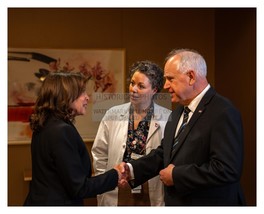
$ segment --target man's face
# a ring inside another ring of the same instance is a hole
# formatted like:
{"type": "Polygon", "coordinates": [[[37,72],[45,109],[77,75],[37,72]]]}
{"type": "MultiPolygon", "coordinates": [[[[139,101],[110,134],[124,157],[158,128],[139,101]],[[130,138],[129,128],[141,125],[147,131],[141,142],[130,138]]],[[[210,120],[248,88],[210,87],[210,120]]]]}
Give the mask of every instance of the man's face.
{"type": "Polygon", "coordinates": [[[171,101],[175,103],[186,104],[186,103],[189,98],[188,96],[190,93],[191,88],[190,83],[190,79],[188,75],[188,71],[187,73],[181,73],[178,69],[179,57],[176,55],[168,60],[164,68],[164,76],[166,80],[164,85],[164,89],[167,89],[168,91],[171,95],[171,101]]]}

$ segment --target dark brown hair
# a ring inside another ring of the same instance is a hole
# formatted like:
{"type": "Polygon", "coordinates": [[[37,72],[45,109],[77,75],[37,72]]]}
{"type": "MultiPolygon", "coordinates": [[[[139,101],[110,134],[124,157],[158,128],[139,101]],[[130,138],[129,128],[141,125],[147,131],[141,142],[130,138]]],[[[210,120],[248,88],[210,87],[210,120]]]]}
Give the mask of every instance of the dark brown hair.
{"type": "Polygon", "coordinates": [[[74,121],[74,116],[70,107],[70,104],[80,96],[86,89],[86,84],[87,80],[85,76],[80,73],[68,72],[55,72],[48,75],[45,79],[40,89],[38,97],[36,101],[34,112],[31,116],[30,121],[30,126],[33,131],[38,130],[43,127],[47,119],[52,115],[58,118],[62,119],[66,121],[74,121]]]}
{"type": "Polygon", "coordinates": [[[130,80],[135,72],[138,71],[143,74],[147,76],[151,84],[152,88],[157,90],[157,92],[160,92],[162,90],[164,83],[164,73],[162,68],[160,68],[160,66],[153,62],[146,60],[144,61],[138,61],[131,65],[129,72],[130,80]]]}

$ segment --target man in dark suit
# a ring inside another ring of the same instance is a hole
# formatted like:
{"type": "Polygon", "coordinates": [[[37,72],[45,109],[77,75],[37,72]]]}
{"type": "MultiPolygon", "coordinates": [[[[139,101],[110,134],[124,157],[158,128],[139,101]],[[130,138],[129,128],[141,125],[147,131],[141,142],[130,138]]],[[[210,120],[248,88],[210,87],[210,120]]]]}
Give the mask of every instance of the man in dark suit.
{"type": "Polygon", "coordinates": [[[158,174],[164,184],[165,192],[165,206],[174,206],[199,205],[203,206],[214,205],[245,205],[244,198],[240,185],[240,179],[242,171],[243,157],[243,130],[241,117],[239,113],[229,100],[221,96],[211,87],[206,78],[207,70],[206,62],[202,56],[194,50],[184,49],[180,49],[171,51],[166,60],[164,72],[166,80],[164,88],[168,90],[171,95],[171,101],[177,103],[177,107],[172,113],[167,123],[165,130],[164,137],[160,146],[149,154],[127,164],[127,170],[130,171],[130,186],[135,187],[158,174]],[[189,107],[185,114],[183,113],[185,107],[189,107]]]}

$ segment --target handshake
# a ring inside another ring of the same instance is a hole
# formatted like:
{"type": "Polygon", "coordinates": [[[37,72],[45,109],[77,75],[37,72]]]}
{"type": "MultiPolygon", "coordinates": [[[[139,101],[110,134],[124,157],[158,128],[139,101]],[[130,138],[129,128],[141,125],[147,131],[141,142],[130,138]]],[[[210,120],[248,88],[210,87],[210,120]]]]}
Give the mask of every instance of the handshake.
{"type": "MultiPolygon", "coordinates": [[[[118,182],[118,186],[121,187],[125,187],[128,185],[128,181],[134,179],[132,178],[131,177],[131,173],[133,174],[133,172],[131,172],[129,166],[124,162],[122,162],[114,167],[115,170],[117,170],[119,177],[118,182]]],[[[172,176],[175,165],[171,164],[168,165],[168,166],[161,170],[160,171],[159,173],[160,179],[166,187],[167,186],[172,186],[174,185],[173,176],[172,176]]]]}
{"type": "Polygon", "coordinates": [[[121,162],[121,163],[115,166],[114,168],[118,173],[118,186],[120,187],[124,187],[128,186],[128,181],[131,179],[129,166],[124,162],[121,162]]]}

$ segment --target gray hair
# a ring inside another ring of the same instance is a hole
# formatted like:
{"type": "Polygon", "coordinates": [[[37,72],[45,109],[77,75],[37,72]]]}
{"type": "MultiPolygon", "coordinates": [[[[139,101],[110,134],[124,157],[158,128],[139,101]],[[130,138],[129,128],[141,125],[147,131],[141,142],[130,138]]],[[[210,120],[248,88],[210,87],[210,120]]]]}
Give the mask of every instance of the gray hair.
{"type": "Polygon", "coordinates": [[[180,56],[179,64],[178,65],[177,70],[178,70],[183,73],[185,73],[191,70],[193,70],[198,76],[202,77],[206,77],[207,73],[207,66],[205,60],[202,55],[197,52],[197,51],[190,49],[173,49],[168,55],[165,60],[165,63],[172,57],[176,55],[180,56]]]}

